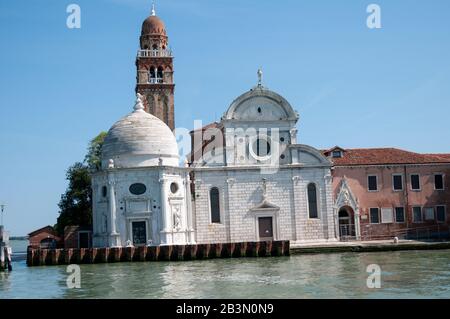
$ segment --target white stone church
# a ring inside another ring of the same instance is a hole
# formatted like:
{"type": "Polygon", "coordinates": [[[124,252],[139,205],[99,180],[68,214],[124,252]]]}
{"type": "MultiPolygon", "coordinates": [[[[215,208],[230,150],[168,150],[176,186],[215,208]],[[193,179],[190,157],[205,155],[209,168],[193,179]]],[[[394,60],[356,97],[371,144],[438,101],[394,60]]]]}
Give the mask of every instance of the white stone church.
{"type": "Polygon", "coordinates": [[[92,175],[93,201],[93,247],[110,247],[152,245],[172,245],[287,240],[294,242],[320,242],[336,240],[337,222],[333,209],[331,182],[331,162],[315,148],[297,143],[297,123],[300,116],[283,97],[263,86],[260,72],[257,86],[234,100],[219,122],[191,133],[193,141],[190,159],[181,166],[177,141],[171,129],[174,114],[173,95],[174,91],[172,53],[167,47],[168,39],[164,25],[153,9],[151,15],[143,23],[140,47],[137,58],[137,100],[133,111],[113,125],[105,138],[102,155],[102,169],[92,175]]]}

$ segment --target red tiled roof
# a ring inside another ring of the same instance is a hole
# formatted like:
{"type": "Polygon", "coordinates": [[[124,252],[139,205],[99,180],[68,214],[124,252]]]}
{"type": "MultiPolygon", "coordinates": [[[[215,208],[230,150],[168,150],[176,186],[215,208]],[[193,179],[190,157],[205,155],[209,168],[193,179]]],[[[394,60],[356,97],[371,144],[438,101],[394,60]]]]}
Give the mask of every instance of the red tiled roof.
{"type": "Polygon", "coordinates": [[[197,132],[201,130],[201,131],[205,131],[211,128],[220,128],[220,123],[216,122],[212,122],[212,123],[206,125],[201,128],[193,129],[195,130],[190,131],[190,135],[191,134],[195,132],[197,132]]]}
{"type": "Polygon", "coordinates": [[[29,233],[28,236],[31,237],[39,233],[46,231],[52,234],[56,235],[56,233],[53,227],[51,226],[46,226],[39,229],[29,233]]]}
{"type": "MultiPolygon", "coordinates": [[[[403,164],[422,164],[445,163],[450,163],[450,154],[422,154],[416,153],[394,148],[371,148],[369,149],[344,149],[343,156],[342,158],[330,158],[335,166],[358,165],[403,164]]],[[[323,151],[324,155],[329,155],[330,151],[323,151]]]]}

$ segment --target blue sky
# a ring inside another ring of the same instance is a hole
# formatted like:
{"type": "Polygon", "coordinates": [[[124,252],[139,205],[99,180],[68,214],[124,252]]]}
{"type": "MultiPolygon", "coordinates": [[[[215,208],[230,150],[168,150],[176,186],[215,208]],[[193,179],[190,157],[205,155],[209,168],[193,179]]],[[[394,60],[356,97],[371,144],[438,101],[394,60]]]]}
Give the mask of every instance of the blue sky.
{"type": "MultiPolygon", "coordinates": [[[[264,72],[264,85],[286,97],[300,114],[299,141],[321,149],[337,145],[349,148],[393,146],[419,152],[449,152],[450,84],[450,2],[446,0],[419,1],[415,0],[376,1],[350,0],[280,0],[160,0],[156,2],[158,15],[164,20],[175,56],[176,97],[175,102],[177,127],[193,128],[194,118],[209,122],[220,117],[233,99],[256,84],[256,70],[262,65],[264,72]],[[382,30],[369,30],[366,25],[366,7],[372,3],[380,4],[382,11],[382,30]]],[[[151,0],[13,0],[0,0],[0,202],[7,203],[5,223],[14,235],[23,235],[39,227],[55,223],[58,212],[57,204],[66,187],[65,172],[68,166],[83,159],[88,141],[102,130],[106,130],[118,119],[130,111],[134,103],[135,59],[141,24],[150,12],[151,0]],[[66,8],[71,2],[81,6],[82,29],[76,30],[66,28],[66,8]]]]}

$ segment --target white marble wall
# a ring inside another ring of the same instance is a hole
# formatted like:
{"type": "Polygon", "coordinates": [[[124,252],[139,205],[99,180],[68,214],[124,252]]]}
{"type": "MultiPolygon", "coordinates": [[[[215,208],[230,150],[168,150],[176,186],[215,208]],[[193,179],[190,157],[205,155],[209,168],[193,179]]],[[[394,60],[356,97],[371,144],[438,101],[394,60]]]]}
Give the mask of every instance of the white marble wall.
{"type": "Polygon", "coordinates": [[[154,245],[177,244],[186,244],[194,241],[190,203],[190,193],[188,189],[189,181],[187,172],[181,168],[157,167],[150,168],[128,169],[114,169],[100,172],[93,175],[93,213],[94,247],[102,247],[115,246],[111,240],[112,225],[111,220],[111,208],[115,206],[116,221],[115,226],[118,236],[116,246],[126,246],[128,241],[132,241],[131,221],[145,221],[147,225],[147,238],[154,245]],[[133,183],[143,183],[146,187],[146,192],[141,195],[134,195],[130,193],[129,188],[133,183]],[[110,201],[110,187],[114,187],[114,205],[110,201]],[[173,193],[170,187],[173,182],[179,186],[177,192],[173,193]],[[102,190],[104,186],[108,187],[107,197],[103,197],[102,190]],[[114,181],[114,185],[109,184],[110,180],[114,181]]]}
{"type": "Polygon", "coordinates": [[[227,242],[254,241],[259,240],[257,230],[257,216],[273,215],[275,220],[274,235],[276,240],[309,241],[335,240],[333,212],[331,206],[331,180],[324,176],[329,176],[329,168],[318,168],[283,168],[276,174],[262,176],[259,169],[224,169],[220,170],[202,169],[196,169],[195,173],[196,179],[195,190],[196,234],[198,243],[227,242]],[[213,187],[218,187],[220,191],[221,224],[210,224],[209,190],[213,187]],[[319,208],[319,219],[309,219],[307,195],[307,185],[312,182],[317,185],[319,208]],[[267,196],[266,201],[280,209],[252,210],[262,202],[263,186],[262,178],[266,179],[267,196]]]}

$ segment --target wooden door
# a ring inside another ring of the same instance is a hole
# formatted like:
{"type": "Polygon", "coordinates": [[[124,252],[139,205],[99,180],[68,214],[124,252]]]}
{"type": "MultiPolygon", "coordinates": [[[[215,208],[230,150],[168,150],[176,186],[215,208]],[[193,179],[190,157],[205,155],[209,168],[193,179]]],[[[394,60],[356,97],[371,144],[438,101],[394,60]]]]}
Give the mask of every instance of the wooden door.
{"type": "Polygon", "coordinates": [[[259,238],[260,240],[269,241],[274,239],[273,236],[273,218],[271,217],[261,217],[258,219],[259,225],[259,238]]]}

